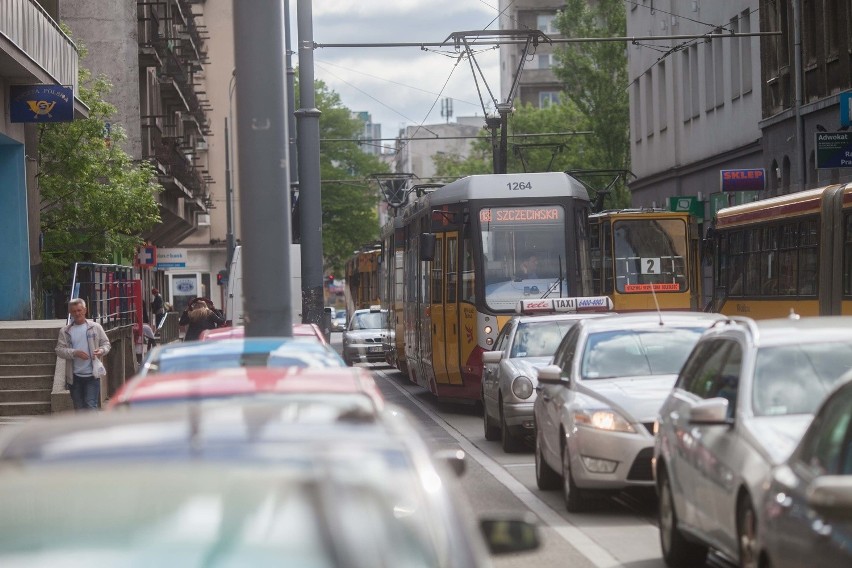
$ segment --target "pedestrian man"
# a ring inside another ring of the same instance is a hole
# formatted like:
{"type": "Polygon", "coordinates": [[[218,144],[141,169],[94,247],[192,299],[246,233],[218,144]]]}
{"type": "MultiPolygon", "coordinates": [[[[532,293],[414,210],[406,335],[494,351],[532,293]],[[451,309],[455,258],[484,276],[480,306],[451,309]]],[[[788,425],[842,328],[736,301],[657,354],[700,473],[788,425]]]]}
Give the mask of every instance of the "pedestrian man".
{"type": "Polygon", "coordinates": [[[157,288],[152,288],[151,292],[152,296],[151,309],[154,315],[155,329],[159,327],[160,322],[166,313],[164,301],[157,288]]]}
{"type": "Polygon", "coordinates": [[[93,364],[95,358],[101,359],[109,352],[111,345],[101,325],[86,318],[87,310],[86,301],[77,297],[69,302],[69,311],[72,323],[61,328],[55,351],[57,356],[66,360],[65,371],[66,385],[70,392],[75,410],[97,410],[100,404],[100,378],[95,375],[93,364]]]}

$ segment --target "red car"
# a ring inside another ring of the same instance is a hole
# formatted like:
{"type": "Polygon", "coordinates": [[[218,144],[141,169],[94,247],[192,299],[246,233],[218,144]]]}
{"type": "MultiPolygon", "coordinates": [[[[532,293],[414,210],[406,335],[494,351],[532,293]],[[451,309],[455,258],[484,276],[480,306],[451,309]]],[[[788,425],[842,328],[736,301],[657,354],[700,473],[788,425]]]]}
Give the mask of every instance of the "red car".
{"type": "MultiPolygon", "coordinates": [[[[207,330],[203,331],[199,339],[203,341],[227,339],[242,339],[245,335],[245,330],[244,326],[234,326],[207,330]]],[[[315,324],[293,323],[293,337],[313,337],[323,344],[329,344],[319,327],[315,324]]]]}
{"type": "Polygon", "coordinates": [[[289,367],[276,368],[262,367],[242,367],[203,371],[154,374],[137,377],[124,385],[110,400],[108,409],[125,407],[244,397],[256,397],[299,396],[307,400],[335,404],[357,404],[357,408],[374,414],[384,408],[384,399],[373,377],[366,369],[341,367],[311,368],[289,367]]]}

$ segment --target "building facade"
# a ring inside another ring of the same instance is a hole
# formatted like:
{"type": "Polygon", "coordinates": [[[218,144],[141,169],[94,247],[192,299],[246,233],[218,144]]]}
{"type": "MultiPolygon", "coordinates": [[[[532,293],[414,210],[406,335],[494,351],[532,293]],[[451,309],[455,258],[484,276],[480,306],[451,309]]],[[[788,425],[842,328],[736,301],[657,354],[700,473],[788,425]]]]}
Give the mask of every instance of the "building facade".
{"type": "Polygon", "coordinates": [[[33,316],[33,285],[41,270],[40,237],[40,199],[36,181],[37,153],[36,124],[10,122],[10,87],[14,85],[69,85],[74,87],[74,113],[77,117],[86,115],[89,109],[76,97],[78,77],[78,55],[76,45],[58,26],[57,0],[3,0],[0,4],[0,102],[4,111],[0,123],[0,241],[3,245],[0,249],[0,320],[28,320],[33,316]]]}
{"type": "MultiPolygon", "coordinates": [[[[759,0],[761,31],[781,32],[781,36],[761,37],[762,119],[760,123],[764,164],[767,169],[770,195],[782,194],[844,181],[852,181],[852,167],[838,168],[819,168],[816,144],[816,133],[849,130],[840,124],[841,113],[839,103],[843,93],[852,90],[852,4],[847,1],[817,0],[759,0]],[[796,53],[796,45],[801,45],[801,53],[796,53]]],[[[852,112],[846,107],[846,117],[852,112]]]]}
{"type": "Polygon", "coordinates": [[[633,206],[666,207],[668,196],[696,196],[702,201],[712,201],[711,195],[720,193],[720,169],[760,168],[763,164],[760,127],[760,81],[759,38],[753,37],[665,39],[675,35],[700,36],[710,33],[748,33],[759,29],[757,0],[734,0],[727,2],[692,0],[643,0],[627,4],[627,36],[659,36],[661,40],[637,42],[628,47],[631,165],[635,177],[630,183],[633,206]]]}

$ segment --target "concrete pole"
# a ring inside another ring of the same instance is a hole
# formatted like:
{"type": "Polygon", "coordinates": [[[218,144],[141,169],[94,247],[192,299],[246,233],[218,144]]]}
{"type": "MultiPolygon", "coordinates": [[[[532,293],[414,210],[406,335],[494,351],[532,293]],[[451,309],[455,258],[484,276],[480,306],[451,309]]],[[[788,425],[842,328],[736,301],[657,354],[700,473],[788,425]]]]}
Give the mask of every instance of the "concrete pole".
{"type": "Polygon", "coordinates": [[[238,149],[242,251],[243,289],[247,336],[292,336],[292,312],[290,302],[290,210],[287,149],[286,96],[284,83],[283,0],[255,0],[248,5],[244,2],[233,0],[235,51],[238,91],[237,103],[238,149]]]}
{"type": "Polygon", "coordinates": [[[312,16],[312,0],[297,0],[297,13],[299,44],[300,108],[296,112],[298,131],[298,156],[300,191],[300,210],[303,322],[317,324],[323,329],[322,321],[324,312],[323,277],[322,212],[319,153],[319,117],[321,113],[315,106],[312,16]]]}
{"type": "Polygon", "coordinates": [[[226,187],[226,245],[227,251],[225,270],[230,270],[230,267],[235,247],[235,239],[233,217],[233,199],[232,174],[229,135],[229,124],[228,117],[225,117],[224,143],[225,145],[225,157],[226,177],[225,181],[226,187]]]}

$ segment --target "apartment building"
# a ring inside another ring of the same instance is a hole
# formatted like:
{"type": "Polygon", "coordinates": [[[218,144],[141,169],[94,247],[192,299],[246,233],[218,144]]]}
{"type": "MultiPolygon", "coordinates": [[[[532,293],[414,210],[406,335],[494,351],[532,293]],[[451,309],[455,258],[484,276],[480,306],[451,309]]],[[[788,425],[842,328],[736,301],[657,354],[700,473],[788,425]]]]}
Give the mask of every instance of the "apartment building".
{"type": "MultiPolygon", "coordinates": [[[[516,104],[529,103],[538,108],[545,108],[554,102],[558,101],[562,87],[552,70],[554,63],[554,44],[539,44],[534,53],[524,64],[514,99],[516,104]]],[[[560,37],[554,23],[557,12],[564,6],[564,2],[557,0],[499,0],[498,6],[500,11],[499,26],[500,30],[539,30],[549,37],[555,38],[560,37]]],[[[500,88],[501,102],[506,101],[518,69],[524,46],[516,44],[501,44],[499,50],[500,58],[500,88]]]]}

